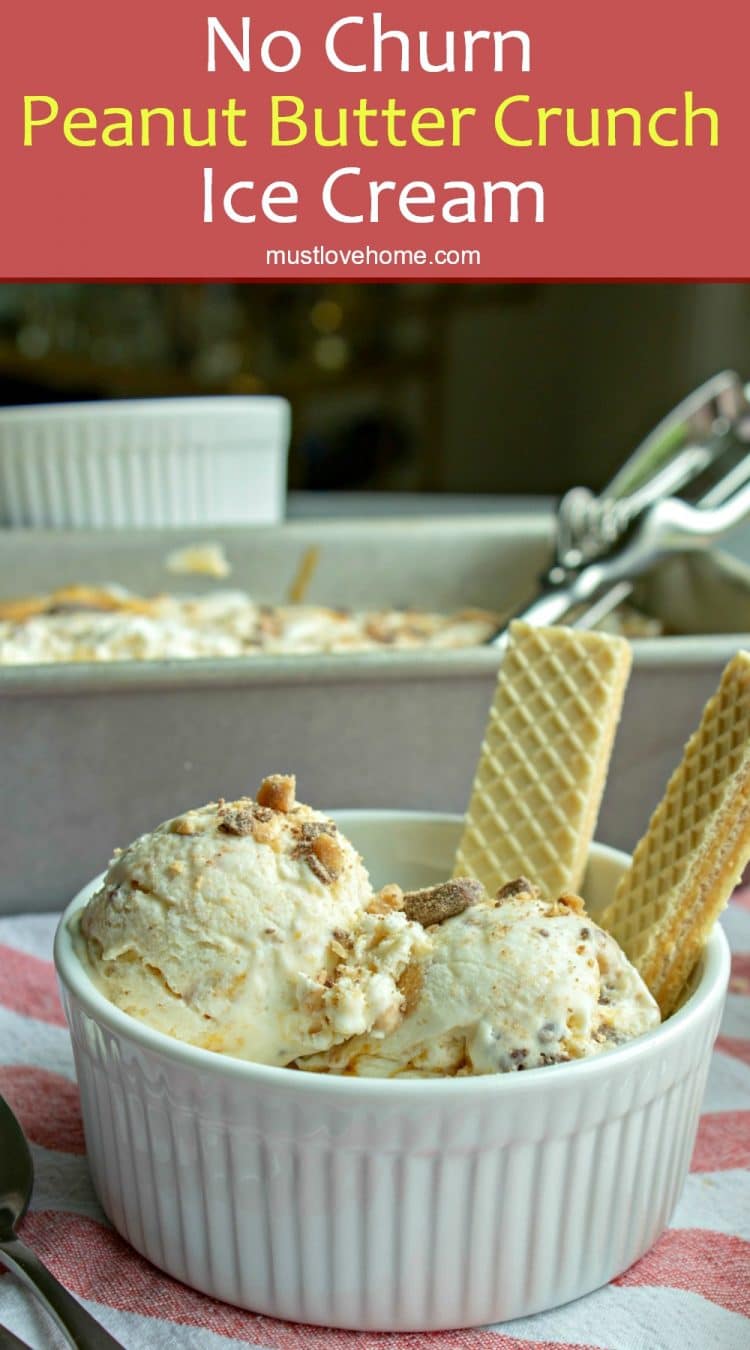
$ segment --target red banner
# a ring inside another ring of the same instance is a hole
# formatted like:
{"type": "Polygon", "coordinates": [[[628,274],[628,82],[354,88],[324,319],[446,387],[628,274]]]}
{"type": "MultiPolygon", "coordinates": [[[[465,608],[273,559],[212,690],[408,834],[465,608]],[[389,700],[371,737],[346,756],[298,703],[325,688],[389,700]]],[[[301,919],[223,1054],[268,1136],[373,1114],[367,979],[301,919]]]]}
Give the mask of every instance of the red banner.
{"type": "Polygon", "coordinates": [[[252,278],[300,280],[679,278],[741,279],[750,275],[750,247],[746,215],[748,7],[726,0],[692,10],[680,0],[603,4],[601,0],[509,0],[501,4],[475,0],[453,8],[416,0],[365,11],[340,0],[282,4],[259,0],[130,0],[123,6],[92,0],[28,0],[6,8],[0,57],[0,148],[3,172],[0,272],[6,278],[252,278]]]}

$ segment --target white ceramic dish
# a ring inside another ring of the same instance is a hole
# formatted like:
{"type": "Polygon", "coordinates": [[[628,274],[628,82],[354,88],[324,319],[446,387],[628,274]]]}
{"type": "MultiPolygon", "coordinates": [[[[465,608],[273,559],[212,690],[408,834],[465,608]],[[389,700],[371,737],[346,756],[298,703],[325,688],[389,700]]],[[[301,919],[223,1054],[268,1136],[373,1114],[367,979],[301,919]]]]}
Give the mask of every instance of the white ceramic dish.
{"type": "MultiPolygon", "coordinates": [[[[97,882],[73,899],[57,931],[55,957],[74,1046],[90,1166],[102,1206],[116,1228],[140,1253],[181,1281],[231,1303],[289,1320],[369,1330],[431,1330],[483,1324],[534,1313],[586,1294],[629,1266],[653,1244],[667,1223],[687,1171],[730,968],[728,946],[719,928],[711,937],[690,998],[666,1024],[640,1039],[596,1058],[514,1075],[433,1081],[365,1080],[308,1075],[234,1060],[172,1040],[122,1013],[96,990],[76,956],[68,925],[97,882]]],[[[420,813],[343,811],[332,813],[367,860],[374,883],[430,884],[448,874],[461,818],[420,813]]],[[[606,901],[628,859],[614,850],[594,845],[584,891],[593,915],[606,901]]]]}
{"type": "Polygon", "coordinates": [[[283,516],[290,423],[290,405],[279,397],[221,396],[215,397],[101,401],[0,409],[0,524],[17,527],[96,528],[204,524],[277,523],[283,516]]]}

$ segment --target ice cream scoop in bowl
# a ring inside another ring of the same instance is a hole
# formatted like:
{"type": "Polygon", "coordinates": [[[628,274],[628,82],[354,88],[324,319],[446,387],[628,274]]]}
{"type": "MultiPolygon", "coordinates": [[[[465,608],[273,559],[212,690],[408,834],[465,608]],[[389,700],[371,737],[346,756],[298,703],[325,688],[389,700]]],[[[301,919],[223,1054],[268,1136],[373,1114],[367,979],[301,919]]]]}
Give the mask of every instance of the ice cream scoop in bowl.
{"type": "MultiPolygon", "coordinates": [[[[606,1052],[525,1072],[425,1077],[361,1077],[354,1073],[312,1073],[242,1059],[181,1040],[115,1005],[92,976],[77,936],[80,913],[101,884],[100,878],[72,901],[57,931],[56,960],[74,1044],[89,1158],[98,1195],[112,1223],[135,1248],[178,1279],[232,1303],[287,1319],[362,1329],[423,1330],[473,1325],[526,1315],[580,1296],[621,1272],[653,1244],[668,1220],[688,1167],[710,1055],[728,980],[728,949],[720,930],[712,932],[685,1003],[666,1022],[606,1052]]],[[[374,889],[395,880],[408,890],[434,885],[449,876],[462,826],[461,817],[390,811],[334,811],[340,832],[366,860],[374,889]]],[[[583,892],[592,920],[610,902],[628,859],[603,845],[592,846],[583,892]]],[[[325,1018],[326,982],[319,999],[325,1018]]]]}

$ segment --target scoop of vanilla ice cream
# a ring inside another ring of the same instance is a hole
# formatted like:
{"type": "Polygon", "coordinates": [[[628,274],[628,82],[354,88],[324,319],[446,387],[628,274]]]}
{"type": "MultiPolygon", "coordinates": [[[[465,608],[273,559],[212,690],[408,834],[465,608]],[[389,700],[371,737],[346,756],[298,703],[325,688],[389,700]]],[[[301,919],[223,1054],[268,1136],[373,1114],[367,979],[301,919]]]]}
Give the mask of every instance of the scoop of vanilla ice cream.
{"type": "Polygon", "coordinates": [[[363,1035],[299,1066],[303,1068],[364,1076],[435,1076],[496,1073],[538,1067],[599,1053],[641,1034],[660,1022],[658,1007],[641,978],[612,937],[587,918],[582,900],[570,896],[549,904],[529,883],[520,880],[503,888],[493,902],[484,893],[442,921],[433,901],[440,887],[403,898],[407,915],[427,906],[427,918],[439,918],[426,929],[431,947],[411,966],[411,1008],[392,1032],[380,1041],[363,1035]]]}
{"type": "Polygon", "coordinates": [[[382,1034],[397,1023],[404,998],[397,982],[416,952],[425,946],[423,931],[402,913],[369,915],[364,911],[373,896],[367,872],[353,846],[323,814],[296,802],[294,779],[277,775],[263,781],[257,799],[212,803],[157,826],[114,858],[103,884],[81,914],[78,945],[98,987],[115,1005],[159,1030],[195,1045],[278,1066],[362,1032],[382,1034]]]}

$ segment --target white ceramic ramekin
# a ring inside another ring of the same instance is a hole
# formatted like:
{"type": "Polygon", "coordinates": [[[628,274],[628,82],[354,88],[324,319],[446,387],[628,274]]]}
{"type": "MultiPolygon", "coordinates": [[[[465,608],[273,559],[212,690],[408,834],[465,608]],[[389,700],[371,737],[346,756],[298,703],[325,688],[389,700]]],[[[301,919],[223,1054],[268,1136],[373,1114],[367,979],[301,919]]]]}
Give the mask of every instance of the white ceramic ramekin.
{"type": "MultiPolygon", "coordinates": [[[[638,1259],[658,1237],[668,1220],[688,1168],[712,1046],[718,1029],[730,967],[727,941],[717,928],[710,940],[690,998],[666,1024],[638,1040],[596,1058],[513,1075],[440,1081],[379,1081],[309,1075],[233,1060],[171,1040],[119,1011],[97,992],[75,955],[68,923],[90,893],[88,887],[71,903],[58,928],[55,955],[74,1046],[89,1160],[100,1201],[115,1227],[139,1252],[178,1279],[229,1302],[285,1319],[359,1329],[407,1331],[462,1327],[510,1319],[566,1302],[600,1286],[638,1259]]],[[[374,883],[430,884],[448,874],[461,822],[457,817],[413,813],[341,811],[333,814],[369,864],[374,883]]],[[[625,855],[594,845],[584,890],[593,914],[605,902],[626,862],[625,855]]]]}
{"type": "Polygon", "coordinates": [[[0,525],[18,527],[91,528],[212,524],[277,523],[283,516],[290,423],[290,407],[284,398],[245,396],[102,401],[0,409],[0,525]]]}

